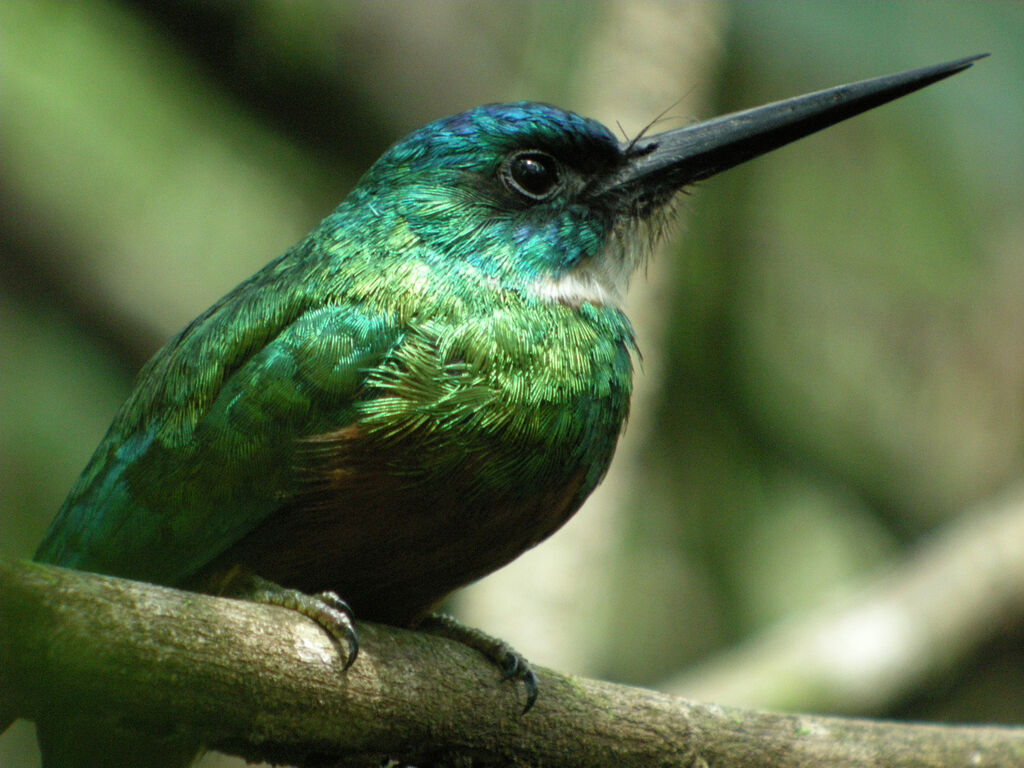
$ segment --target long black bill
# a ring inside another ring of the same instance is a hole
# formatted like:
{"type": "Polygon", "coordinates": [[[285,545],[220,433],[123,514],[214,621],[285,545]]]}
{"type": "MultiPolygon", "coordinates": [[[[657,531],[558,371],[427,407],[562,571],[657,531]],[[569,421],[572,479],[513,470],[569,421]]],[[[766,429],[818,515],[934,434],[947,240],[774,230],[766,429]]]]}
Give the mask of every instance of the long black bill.
{"type": "Polygon", "coordinates": [[[623,147],[628,163],[610,182],[609,186],[622,190],[632,189],[642,198],[666,193],[709,177],[818,131],[963,71],[988,54],[981,54],[946,63],[844,85],[727,115],[697,124],[643,138],[623,147]]]}

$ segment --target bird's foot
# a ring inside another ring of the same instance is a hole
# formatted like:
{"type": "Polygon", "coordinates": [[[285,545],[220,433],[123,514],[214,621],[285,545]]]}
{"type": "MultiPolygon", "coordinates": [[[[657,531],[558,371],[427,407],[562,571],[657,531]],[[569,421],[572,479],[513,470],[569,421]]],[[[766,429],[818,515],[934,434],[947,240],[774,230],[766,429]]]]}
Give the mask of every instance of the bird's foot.
{"type": "Polygon", "coordinates": [[[345,651],[344,672],[355,662],[359,650],[358,637],[353,624],[353,611],[333,590],[311,594],[282,586],[246,571],[236,570],[224,580],[220,593],[238,596],[259,603],[282,607],[294,610],[318,623],[345,651]]]}
{"type": "Polygon", "coordinates": [[[420,620],[415,629],[459,642],[481,653],[495,664],[502,672],[502,681],[510,680],[523,683],[526,694],[526,703],[522,714],[526,714],[535,704],[538,694],[538,679],[526,658],[506,642],[491,636],[478,629],[466,625],[447,614],[433,613],[420,620]]]}

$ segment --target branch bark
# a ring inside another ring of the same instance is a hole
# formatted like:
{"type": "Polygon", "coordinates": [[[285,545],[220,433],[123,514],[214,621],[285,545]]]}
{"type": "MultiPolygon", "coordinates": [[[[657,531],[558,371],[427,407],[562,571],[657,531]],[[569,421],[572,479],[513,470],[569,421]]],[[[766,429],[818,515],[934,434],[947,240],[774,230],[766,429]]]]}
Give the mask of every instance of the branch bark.
{"type": "Polygon", "coordinates": [[[969,765],[1024,766],[1024,728],[921,725],[767,712],[694,703],[656,692],[567,676],[538,668],[541,696],[535,708],[522,716],[523,692],[500,682],[500,672],[472,650],[440,637],[360,622],[360,658],[346,674],[333,643],[317,625],[292,611],[31,563],[0,562],[0,712],[35,719],[60,711],[91,718],[99,730],[129,727],[157,738],[188,732],[206,746],[250,758],[306,765],[377,765],[387,757],[419,765],[687,766],[790,768],[800,766],[926,768],[969,765]]]}

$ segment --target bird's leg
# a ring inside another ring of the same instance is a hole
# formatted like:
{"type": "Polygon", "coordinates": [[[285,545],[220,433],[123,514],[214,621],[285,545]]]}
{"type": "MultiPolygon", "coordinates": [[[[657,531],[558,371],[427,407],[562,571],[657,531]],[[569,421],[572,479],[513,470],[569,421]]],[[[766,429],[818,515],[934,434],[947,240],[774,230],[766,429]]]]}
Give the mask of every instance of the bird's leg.
{"type": "Polygon", "coordinates": [[[533,706],[538,696],[538,679],[526,658],[506,642],[491,636],[476,628],[467,626],[448,614],[431,613],[417,623],[415,629],[459,642],[481,653],[499,667],[503,674],[502,680],[522,681],[526,692],[526,703],[522,714],[526,714],[533,706]]]}
{"type": "Polygon", "coordinates": [[[217,594],[239,597],[259,603],[291,609],[311,619],[321,626],[345,651],[344,672],[355,662],[359,649],[358,637],[353,624],[353,611],[333,590],[311,594],[279,585],[242,568],[233,568],[219,580],[217,594]]]}

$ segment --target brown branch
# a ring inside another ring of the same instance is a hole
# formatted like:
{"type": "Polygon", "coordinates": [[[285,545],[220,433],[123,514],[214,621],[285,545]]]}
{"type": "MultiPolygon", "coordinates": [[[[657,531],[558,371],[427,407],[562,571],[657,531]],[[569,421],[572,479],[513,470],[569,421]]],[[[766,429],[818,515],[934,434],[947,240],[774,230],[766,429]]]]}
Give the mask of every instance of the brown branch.
{"type": "Polygon", "coordinates": [[[925,539],[881,573],[847,588],[816,610],[769,629],[740,646],[713,657],[660,685],[665,690],[766,708],[804,708],[874,712],[914,690],[924,680],[942,674],[1005,628],[1019,623],[1024,615],[1024,484],[1019,484],[972,508],[925,539]]]}
{"type": "Polygon", "coordinates": [[[499,671],[468,648],[437,637],[371,624],[358,624],[363,649],[356,664],[345,674],[333,643],[313,622],[287,610],[29,563],[0,563],[0,710],[33,719],[47,716],[56,707],[95,719],[95,728],[131,728],[156,736],[187,732],[209,747],[249,757],[305,764],[343,761],[353,765],[374,764],[388,756],[419,765],[442,764],[600,766],[703,766],[777,768],[800,766],[926,768],[969,765],[1024,766],[1024,729],[922,725],[774,713],[698,704],[651,691],[565,676],[540,668],[541,699],[529,714],[522,716],[523,692],[499,681],[499,671]]]}

